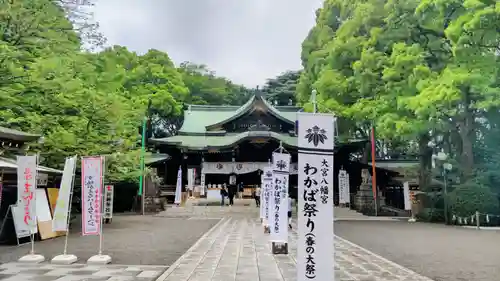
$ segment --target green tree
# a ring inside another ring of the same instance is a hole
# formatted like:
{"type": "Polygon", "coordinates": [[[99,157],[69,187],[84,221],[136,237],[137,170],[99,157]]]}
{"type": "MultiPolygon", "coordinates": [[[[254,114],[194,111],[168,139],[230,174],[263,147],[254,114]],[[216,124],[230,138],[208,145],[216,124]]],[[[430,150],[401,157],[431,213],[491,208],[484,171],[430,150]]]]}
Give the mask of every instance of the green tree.
{"type": "Polygon", "coordinates": [[[262,90],[268,100],[279,105],[289,105],[290,103],[294,105],[296,103],[295,99],[295,95],[298,82],[300,75],[300,71],[288,71],[281,74],[274,78],[267,80],[262,90]]]}

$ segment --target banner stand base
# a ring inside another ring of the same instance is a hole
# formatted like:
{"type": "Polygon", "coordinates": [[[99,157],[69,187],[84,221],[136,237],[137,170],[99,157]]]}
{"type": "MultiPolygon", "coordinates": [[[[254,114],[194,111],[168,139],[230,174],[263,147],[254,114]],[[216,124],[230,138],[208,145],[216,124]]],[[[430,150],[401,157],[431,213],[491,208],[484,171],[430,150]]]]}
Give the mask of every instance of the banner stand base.
{"type": "Polygon", "coordinates": [[[66,255],[62,254],[62,255],[55,256],[51,261],[51,263],[56,264],[67,265],[75,263],[77,261],[77,257],[75,255],[67,254],[66,255]]]}
{"type": "Polygon", "coordinates": [[[270,229],[269,226],[265,225],[264,228],[264,232],[265,234],[269,234],[270,233],[270,229]]]}
{"type": "Polygon", "coordinates": [[[408,219],[408,222],[412,222],[412,223],[416,222],[416,219],[413,217],[412,217],[408,219]]]}
{"type": "Polygon", "coordinates": [[[111,257],[107,255],[94,255],[87,260],[87,264],[92,265],[103,265],[111,263],[111,257]]]}
{"type": "Polygon", "coordinates": [[[272,254],[276,255],[281,254],[287,255],[288,253],[288,243],[278,242],[272,242],[272,254]]]}
{"type": "Polygon", "coordinates": [[[29,254],[22,257],[18,260],[18,262],[23,263],[30,263],[37,264],[45,261],[45,257],[43,255],[33,254],[29,254]]]}

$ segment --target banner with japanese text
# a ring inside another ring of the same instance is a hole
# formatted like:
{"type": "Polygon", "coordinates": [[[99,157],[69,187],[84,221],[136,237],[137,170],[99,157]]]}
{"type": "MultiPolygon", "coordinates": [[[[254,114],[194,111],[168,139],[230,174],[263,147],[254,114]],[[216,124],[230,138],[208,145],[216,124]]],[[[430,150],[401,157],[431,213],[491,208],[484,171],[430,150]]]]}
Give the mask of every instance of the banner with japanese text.
{"type": "Polygon", "coordinates": [[[36,188],[37,166],[37,155],[31,156],[17,156],[17,188],[18,196],[17,211],[22,210],[23,218],[21,224],[30,229],[30,233],[34,234],[38,232],[36,213],[36,206],[35,202],[36,198],[36,188]]]}
{"type": "Polygon", "coordinates": [[[70,157],[66,159],[60,186],[55,208],[52,223],[52,231],[66,231],[68,222],[68,216],[71,200],[71,195],[73,188],[73,184],[74,176],[76,165],[77,157],[70,157]]]}
{"type": "Polygon", "coordinates": [[[263,187],[261,191],[261,198],[262,202],[260,203],[264,205],[264,218],[266,225],[269,221],[270,214],[271,208],[270,210],[271,193],[273,176],[272,169],[271,167],[265,167],[263,171],[263,187]]]}
{"type": "Polygon", "coordinates": [[[407,210],[412,210],[412,204],[411,199],[409,186],[409,182],[404,182],[403,187],[404,206],[404,209],[407,210]]]}
{"type": "Polygon", "coordinates": [[[86,236],[89,235],[99,235],[101,227],[102,198],[103,180],[103,161],[102,157],[82,157],[82,195],[81,199],[82,203],[82,235],[86,236]]]}
{"type": "Polygon", "coordinates": [[[204,173],[203,172],[200,176],[200,196],[205,196],[205,190],[206,186],[204,185],[206,185],[205,180],[206,178],[204,173]]]}
{"type": "Polygon", "coordinates": [[[341,169],[339,172],[338,176],[339,186],[339,204],[345,204],[350,203],[350,195],[349,176],[346,170],[341,169]]]}
{"type": "Polygon", "coordinates": [[[175,194],[174,204],[181,204],[182,202],[182,170],[180,165],[179,168],[177,178],[175,194]]]}
{"type": "Polygon", "coordinates": [[[106,185],[104,189],[104,200],[103,205],[104,203],[103,212],[103,219],[112,219],[113,215],[113,211],[114,193],[114,186],[112,185],[106,185]]]}
{"type": "Polygon", "coordinates": [[[334,115],[325,114],[298,113],[298,224],[297,269],[297,281],[314,280],[334,280],[334,238],[333,226],[334,214],[333,201],[334,191],[333,187],[334,143],[334,115]]]}
{"type": "Polygon", "coordinates": [[[288,243],[288,220],[287,216],[288,208],[288,198],[289,178],[290,162],[291,158],[290,154],[278,153],[273,153],[273,161],[272,165],[273,175],[271,199],[271,213],[269,221],[270,229],[270,241],[275,242],[288,243]]]}
{"type": "Polygon", "coordinates": [[[260,196],[261,202],[259,207],[260,211],[260,219],[264,219],[265,218],[264,209],[263,199],[264,187],[264,174],[261,174],[261,181],[260,190],[260,194],[257,194],[257,196],[260,196]]]}

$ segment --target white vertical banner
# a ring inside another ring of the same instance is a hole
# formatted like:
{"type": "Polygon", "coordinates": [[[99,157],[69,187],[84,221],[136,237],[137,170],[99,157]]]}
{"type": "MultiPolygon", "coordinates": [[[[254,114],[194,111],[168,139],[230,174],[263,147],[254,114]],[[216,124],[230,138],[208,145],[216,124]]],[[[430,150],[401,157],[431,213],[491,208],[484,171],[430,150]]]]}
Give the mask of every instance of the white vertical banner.
{"type": "Polygon", "coordinates": [[[271,199],[271,206],[272,206],[270,218],[270,241],[274,242],[287,243],[288,241],[288,220],[287,216],[288,210],[288,196],[289,178],[290,162],[291,158],[290,154],[278,153],[273,153],[273,164],[272,162],[273,175],[271,199]]]}
{"type": "Polygon", "coordinates": [[[203,196],[205,195],[205,175],[206,177],[205,173],[202,172],[200,176],[200,195],[203,196]]]}
{"type": "Polygon", "coordinates": [[[100,235],[101,227],[102,196],[103,184],[103,157],[82,157],[82,195],[81,199],[82,203],[82,235],[86,236],[89,235],[100,235]]]}
{"type": "Polygon", "coordinates": [[[334,192],[333,188],[334,142],[334,116],[329,114],[298,113],[298,229],[297,262],[297,281],[309,280],[330,281],[335,279],[334,270],[334,240],[333,222],[334,218],[333,197],[334,192]]]}
{"type": "Polygon", "coordinates": [[[189,190],[193,190],[194,186],[194,170],[192,169],[188,169],[187,171],[188,187],[189,190]]]}
{"type": "Polygon", "coordinates": [[[37,233],[38,227],[37,228],[36,205],[36,200],[37,156],[33,155],[34,156],[17,156],[17,174],[18,210],[21,209],[23,216],[21,228],[28,228],[31,234],[37,233]]]}
{"type": "Polygon", "coordinates": [[[258,196],[260,196],[260,201],[261,199],[260,206],[260,219],[264,219],[265,217],[264,210],[264,206],[263,202],[264,198],[264,189],[265,191],[264,182],[264,175],[262,172],[261,177],[260,194],[255,194],[258,196]]]}
{"type": "Polygon", "coordinates": [[[112,185],[106,185],[104,189],[104,200],[103,205],[104,203],[103,214],[103,219],[112,219],[113,215],[113,211],[114,193],[114,186],[112,185]]]}
{"type": "MultiPolygon", "coordinates": [[[[268,224],[270,215],[271,193],[273,176],[272,169],[271,167],[265,167],[263,171],[263,190],[262,188],[261,193],[263,196],[264,201],[260,203],[262,204],[263,202],[264,208],[264,224],[268,224]]],[[[262,201],[262,197],[261,195],[261,199],[262,201]]]]}
{"type": "Polygon", "coordinates": [[[179,168],[177,178],[175,194],[174,204],[181,204],[182,198],[182,169],[180,165],[179,168]]]}
{"type": "Polygon", "coordinates": [[[71,195],[73,188],[73,182],[76,165],[77,157],[70,157],[66,159],[65,164],[55,208],[52,223],[52,231],[67,231],[68,217],[69,210],[71,203],[71,195]]]}
{"type": "Polygon", "coordinates": [[[339,186],[339,204],[343,204],[350,203],[350,199],[349,180],[348,176],[347,171],[346,171],[342,169],[339,172],[338,176],[339,186]]]}
{"type": "Polygon", "coordinates": [[[404,182],[403,186],[404,204],[404,208],[405,210],[409,210],[413,209],[410,207],[412,206],[410,197],[409,182],[404,182]]]}

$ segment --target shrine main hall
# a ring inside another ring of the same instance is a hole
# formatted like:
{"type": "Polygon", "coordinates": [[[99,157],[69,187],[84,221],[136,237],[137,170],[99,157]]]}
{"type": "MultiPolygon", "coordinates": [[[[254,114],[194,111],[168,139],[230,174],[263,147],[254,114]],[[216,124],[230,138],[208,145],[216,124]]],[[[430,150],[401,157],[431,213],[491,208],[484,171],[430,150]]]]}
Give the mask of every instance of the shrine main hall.
{"type": "MultiPolygon", "coordinates": [[[[163,138],[153,138],[148,141],[158,152],[168,154],[170,159],[160,166],[154,167],[159,177],[163,179],[162,188],[174,191],[176,185],[178,168],[182,167],[182,177],[183,189],[188,185],[188,172],[189,168],[195,173],[190,173],[194,178],[193,185],[198,186],[203,185],[209,189],[215,189],[224,184],[229,184],[230,178],[236,178],[236,184],[244,186],[244,195],[250,196],[252,189],[260,185],[262,169],[271,162],[272,152],[277,151],[282,147],[284,151],[291,154],[290,193],[292,197],[297,197],[297,125],[297,113],[303,108],[295,106],[274,106],[261,95],[256,93],[243,106],[186,105],[184,112],[184,120],[181,127],[175,136],[163,138]]],[[[351,196],[355,195],[358,188],[361,184],[361,170],[372,170],[368,165],[359,163],[356,159],[366,147],[368,140],[357,140],[342,142],[335,138],[334,190],[336,205],[338,201],[338,182],[337,177],[340,169],[346,170],[350,175],[349,179],[351,196]]],[[[393,172],[380,168],[376,176],[383,181],[385,177],[395,176],[393,172]]]]}

